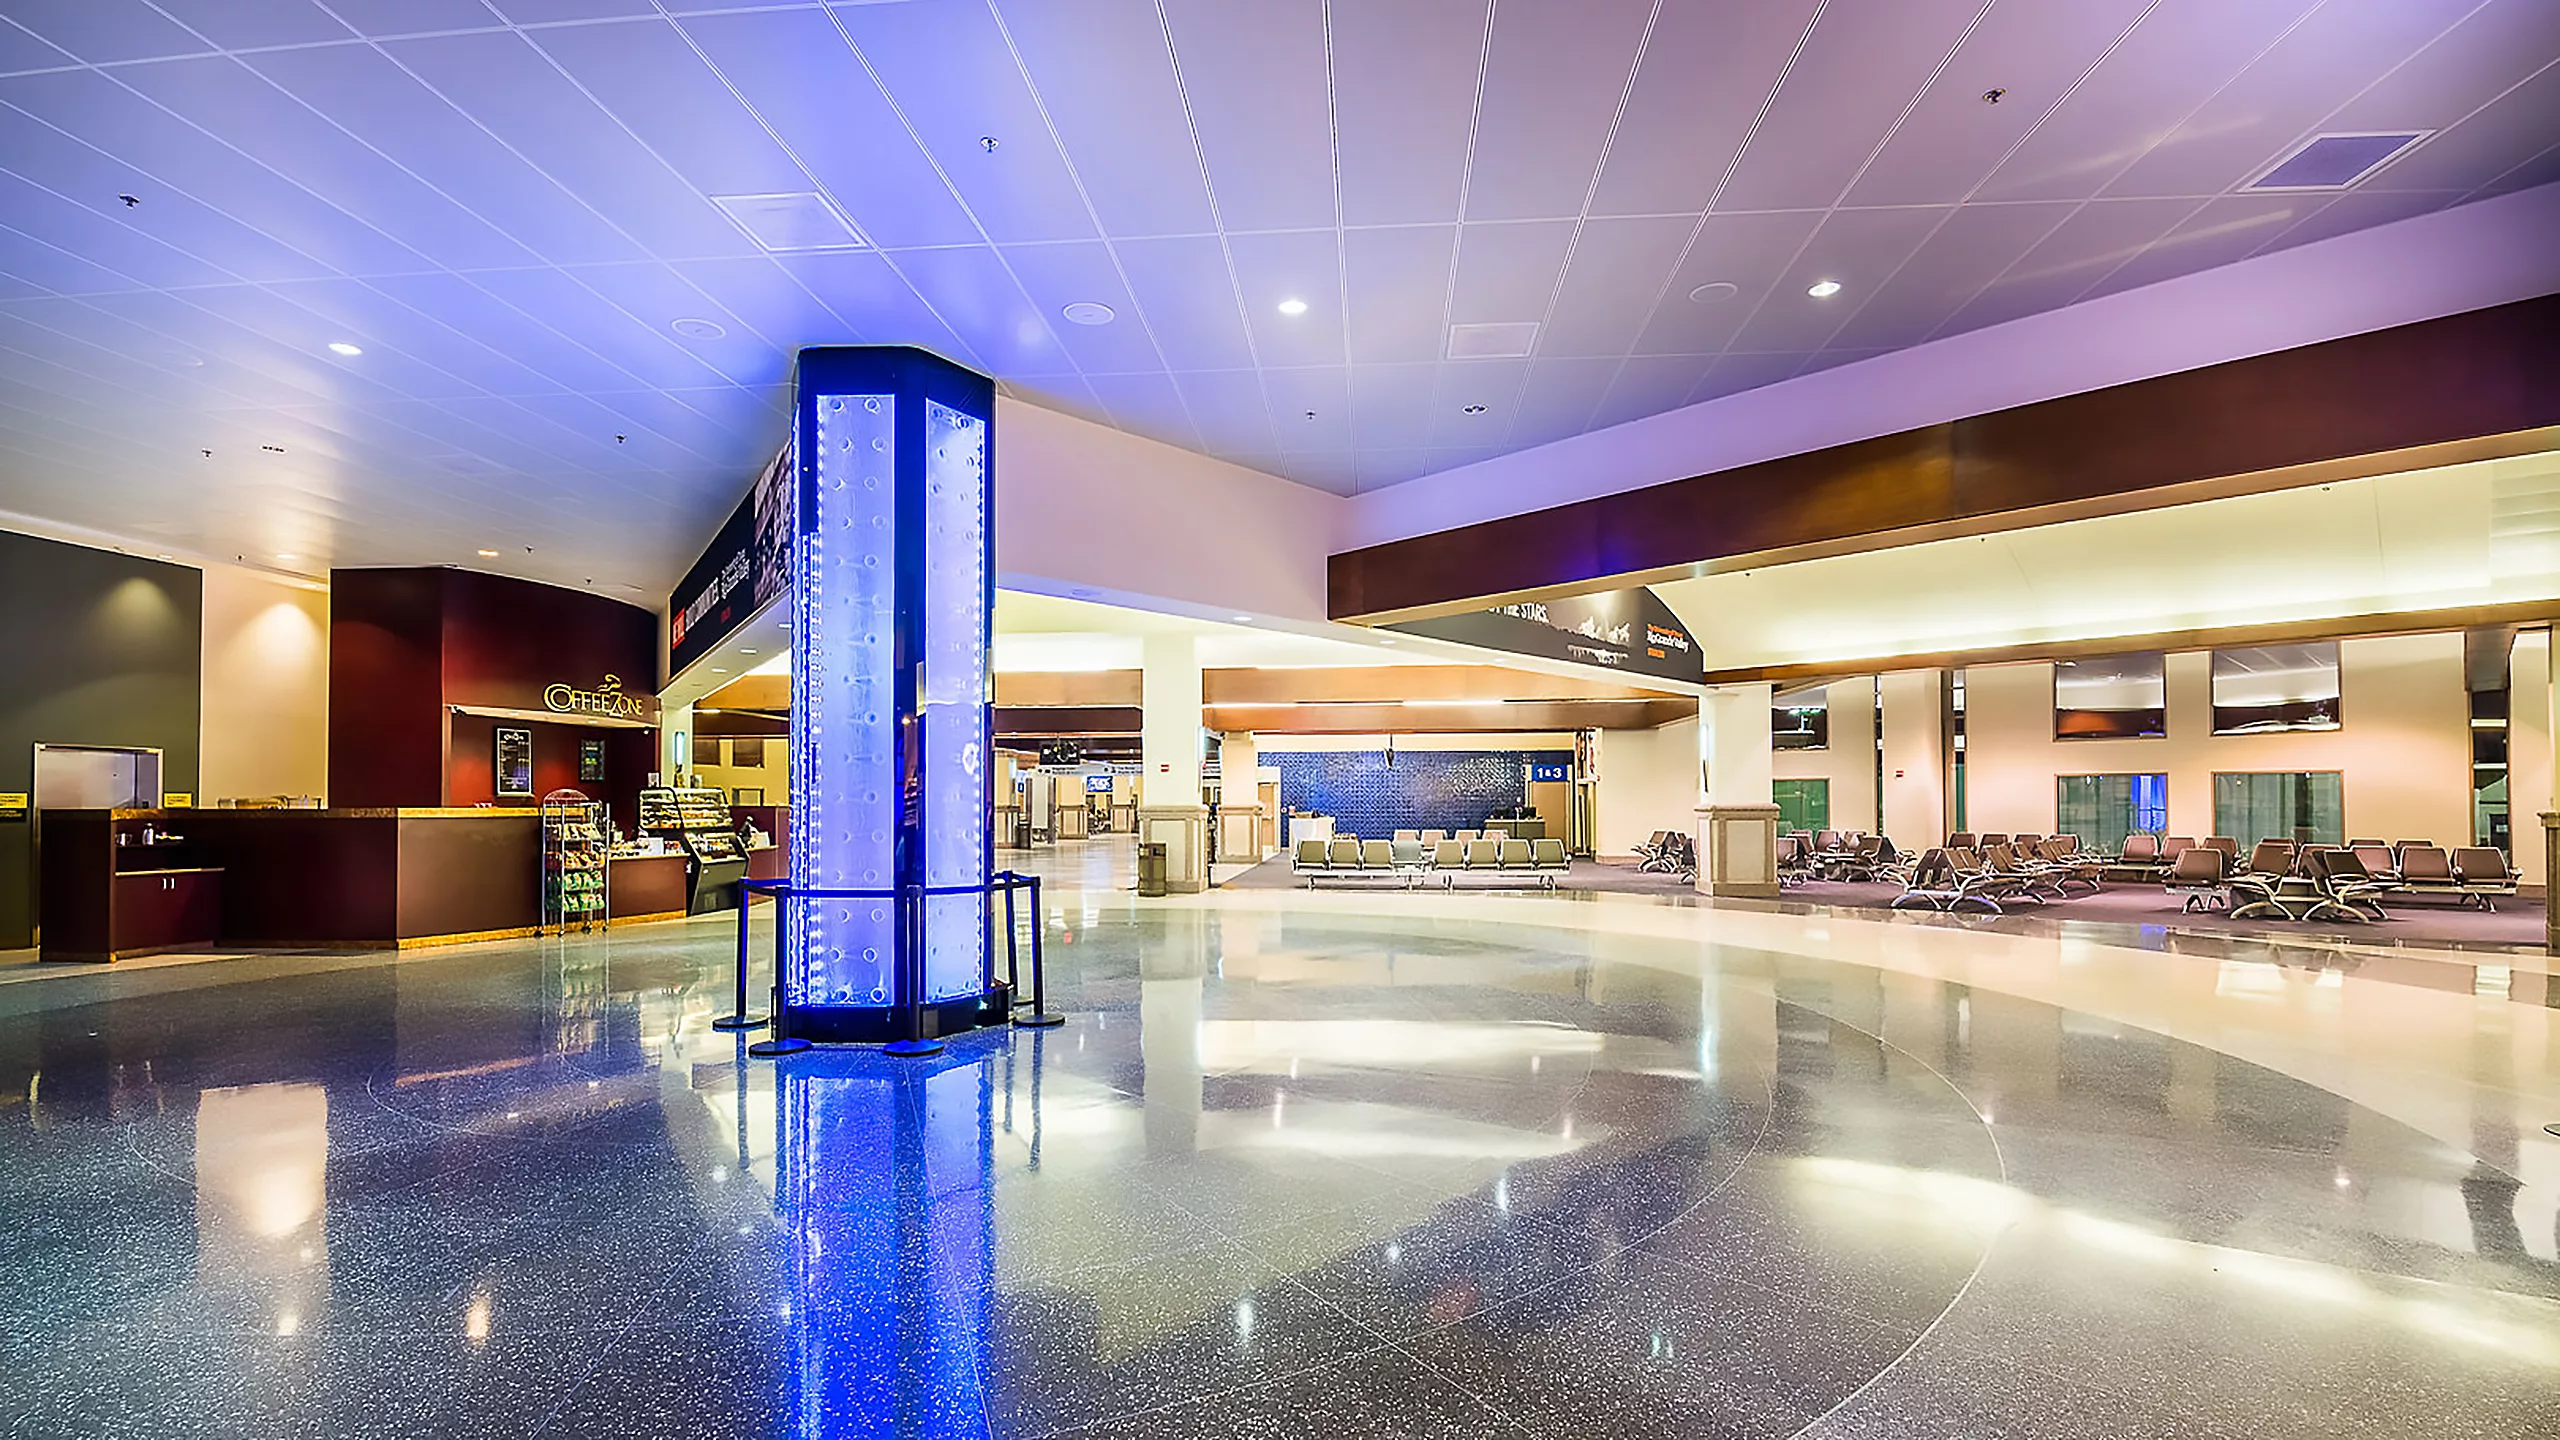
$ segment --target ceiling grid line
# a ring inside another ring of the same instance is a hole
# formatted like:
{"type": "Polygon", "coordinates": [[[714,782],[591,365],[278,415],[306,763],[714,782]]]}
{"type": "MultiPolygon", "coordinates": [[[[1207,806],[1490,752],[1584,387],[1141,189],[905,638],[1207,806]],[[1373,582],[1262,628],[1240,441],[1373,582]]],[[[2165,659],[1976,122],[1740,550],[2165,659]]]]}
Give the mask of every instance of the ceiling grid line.
{"type": "MultiPolygon", "coordinates": [[[[1259,347],[1249,315],[1249,306],[1219,197],[1215,174],[1201,139],[1196,111],[1182,62],[1180,48],[1165,8],[1166,0],[1152,0],[1195,159],[1201,174],[1205,197],[1217,239],[1245,349],[1258,375],[1262,368],[1259,347]]],[[[1264,419],[1275,451],[1279,448],[1277,428],[1265,388],[1264,419]]]]}
{"type": "MultiPolygon", "coordinates": [[[[1461,271],[1468,222],[1467,213],[1487,75],[1501,0],[1486,0],[1461,166],[1441,315],[1434,341],[1434,351],[1442,365],[1457,363],[1449,354],[1450,336],[1455,314],[1455,297],[1461,271]]],[[[1355,454],[1353,494],[1373,487],[1360,484],[1355,454]]],[[[1431,391],[1436,400],[1438,392],[1436,382],[1431,391]]]]}

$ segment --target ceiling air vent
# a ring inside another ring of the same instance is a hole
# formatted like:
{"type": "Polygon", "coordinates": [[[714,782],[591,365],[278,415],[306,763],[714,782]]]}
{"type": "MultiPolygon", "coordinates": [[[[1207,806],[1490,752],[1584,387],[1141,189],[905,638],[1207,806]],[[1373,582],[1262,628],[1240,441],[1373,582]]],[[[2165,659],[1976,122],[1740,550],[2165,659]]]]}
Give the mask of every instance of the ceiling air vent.
{"type": "Polygon", "coordinates": [[[2428,131],[2321,134],[2302,144],[2244,188],[2253,191],[2340,190],[2364,179],[2432,133],[2428,131]]]}
{"type": "Polygon", "coordinates": [[[763,249],[775,252],[867,248],[867,243],[851,223],[826,197],[812,192],[709,197],[763,249]]]}
{"type": "Polygon", "coordinates": [[[1496,322],[1452,325],[1449,330],[1447,356],[1451,359],[1523,358],[1531,354],[1539,328],[1539,322],[1496,322]]]}

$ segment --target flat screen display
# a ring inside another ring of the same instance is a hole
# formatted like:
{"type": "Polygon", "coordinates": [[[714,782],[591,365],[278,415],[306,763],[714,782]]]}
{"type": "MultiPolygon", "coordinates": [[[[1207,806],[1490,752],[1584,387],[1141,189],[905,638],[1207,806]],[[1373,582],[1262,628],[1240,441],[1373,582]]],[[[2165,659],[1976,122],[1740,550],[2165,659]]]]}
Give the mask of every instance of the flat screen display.
{"type": "Polygon", "coordinates": [[[2226,735],[2339,729],[2341,692],[2338,644],[2333,641],[2220,650],[2213,653],[2211,684],[2215,734],[2226,735]]]}
{"type": "Polygon", "coordinates": [[[2057,739],[2154,738],[2166,735],[2167,695],[2165,657],[2161,652],[2135,652],[2057,661],[2054,668],[2054,734],[2057,739]]]}

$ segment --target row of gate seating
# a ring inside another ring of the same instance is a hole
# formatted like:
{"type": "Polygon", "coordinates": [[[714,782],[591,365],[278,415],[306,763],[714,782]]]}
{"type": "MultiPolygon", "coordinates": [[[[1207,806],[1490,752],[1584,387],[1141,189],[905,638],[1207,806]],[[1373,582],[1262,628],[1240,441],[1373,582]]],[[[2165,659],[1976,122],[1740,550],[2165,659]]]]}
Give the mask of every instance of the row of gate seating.
{"type": "Polygon", "coordinates": [[[1434,880],[1451,889],[1462,879],[1484,879],[1503,884],[1533,884],[1550,891],[1571,866],[1562,839],[1517,840],[1478,837],[1465,840],[1445,838],[1428,845],[1419,838],[1369,839],[1346,837],[1300,840],[1292,856],[1292,873],[1313,888],[1319,880],[1393,880],[1411,888],[1434,880]]]}

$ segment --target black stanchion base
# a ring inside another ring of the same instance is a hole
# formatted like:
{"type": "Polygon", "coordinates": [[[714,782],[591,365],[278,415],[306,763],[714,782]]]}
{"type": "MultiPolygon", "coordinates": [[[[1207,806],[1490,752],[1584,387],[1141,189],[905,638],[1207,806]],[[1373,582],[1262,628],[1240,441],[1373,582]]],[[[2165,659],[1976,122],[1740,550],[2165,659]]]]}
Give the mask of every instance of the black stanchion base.
{"type": "Polygon", "coordinates": [[[1062,1025],[1066,1017],[1061,1013],[1042,1010],[1030,1010],[1013,1015],[1011,1022],[1015,1027],[1030,1028],[1044,1028],[1062,1025]]]}
{"type": "Polygon", "coordinates": [[[793,1037],[781,1037],[752,1043],[747,1047],[749,1056],[765,1058],[801,1053],[812,1048],[811,1042],[793,1037]]]}
{"type": "Polygon", "coordinates": [[[938,1040],[920,1038],[895,1040],[883,1045],[881,1054],[904,1058],[919,1058],[941,1054],[946,1047],[938,1040]]]}
{"type": "Polygon", "coordinates": [[[720,1031],[742,1031],[762,1028],[770,1022],[768,1017],[731,1014],[715,1018],[710,1022],[711,1028],[720,1031]]]}

